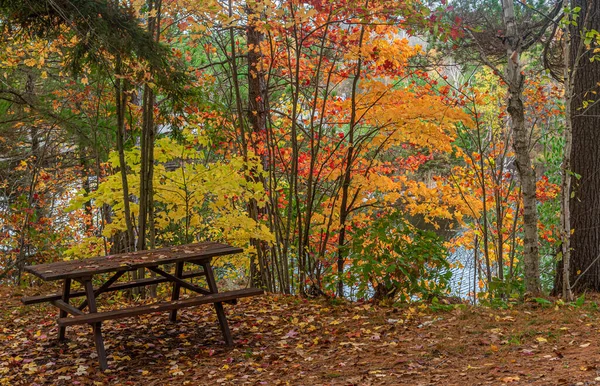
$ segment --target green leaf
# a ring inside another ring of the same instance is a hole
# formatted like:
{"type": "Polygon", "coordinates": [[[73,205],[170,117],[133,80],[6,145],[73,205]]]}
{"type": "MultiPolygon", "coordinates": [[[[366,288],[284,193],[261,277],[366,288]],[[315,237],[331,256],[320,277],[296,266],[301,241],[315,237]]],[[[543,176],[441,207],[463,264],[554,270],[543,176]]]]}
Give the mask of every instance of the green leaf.
{"type": "Polygon", "coordinates": [[[548,301],[547,299],[541,298],[535,298],[534,300],[539,304],[544,306],[548,306],[552,305],[552,302],[548,301]]]}
{"type": "Polygon", "coordinates": [[[576,300],[575,305],[577,307],[582,307],[585,302],[585,294],[583,294],[576,300]]]}

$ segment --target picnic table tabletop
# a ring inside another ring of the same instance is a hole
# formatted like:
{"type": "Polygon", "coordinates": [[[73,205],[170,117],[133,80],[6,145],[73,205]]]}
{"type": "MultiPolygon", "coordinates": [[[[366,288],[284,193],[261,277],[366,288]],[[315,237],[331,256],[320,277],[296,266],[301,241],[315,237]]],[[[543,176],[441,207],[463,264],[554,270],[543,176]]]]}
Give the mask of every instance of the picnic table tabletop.
{"type": "Polygon", "coordinates": [[[140,268],[155,266],[159,264],[166,264],[186,261],[203,261],[217,256],[233,254],[243,252],[243,249],[215,242],[206,242],[144,251],[140,251],[115,255],[104,256],[27,266],[24,270],[46,281],[80,278],[97,274],[111,272],[127,270],[134,270],[140,268]]]}

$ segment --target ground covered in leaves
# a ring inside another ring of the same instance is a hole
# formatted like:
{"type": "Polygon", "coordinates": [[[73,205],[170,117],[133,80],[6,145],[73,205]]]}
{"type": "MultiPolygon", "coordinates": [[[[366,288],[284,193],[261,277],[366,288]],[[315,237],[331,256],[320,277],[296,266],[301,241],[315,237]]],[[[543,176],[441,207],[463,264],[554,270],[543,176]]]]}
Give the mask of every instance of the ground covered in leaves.
{"type": "Polygon", "coordinates": [[[241,300],[236,306],[225,306],[234,338],[234,349],[226,349],[211,305],[181,310],[179,322],[170,324],[166,313],[105,322],[103,328],[110,369],[102,373],[98,367],[89,326],[69,327],[67,343],[56,343],[56,311],[50,306],[24,306],[18,301],[21,296],[32,291],[0,287],[0,384],[15,385],[58,384],[65,385],[244,385],[476,385],[482,384],[600,385],[600,313],[591,299],[581,306],[529,303],[506,309],[467,306],[390,308],[354,303],[335,304],[326,300],[309,300],[288,296],[266,296],[241,300]]]}

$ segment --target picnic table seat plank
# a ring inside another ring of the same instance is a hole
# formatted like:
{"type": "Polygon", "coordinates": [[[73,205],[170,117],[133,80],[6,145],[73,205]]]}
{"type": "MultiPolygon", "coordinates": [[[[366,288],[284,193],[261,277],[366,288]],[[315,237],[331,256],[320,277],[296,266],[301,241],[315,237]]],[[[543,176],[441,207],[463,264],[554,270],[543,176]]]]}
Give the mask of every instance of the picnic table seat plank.
{"type": "Polygon", "coordinates": [[[131,317],[149,313],[169,311],[177,309],[218,302],[224,302],[240,298],[255,296],[264,294],[263,290],[255,288],[244,289],[229,291],[215,294],[198,296],[191,298],[181,300],[156,303],[155,304],[132,307],[123,309],[86,314],[79,316],[66,317],[58,319],[59,326],[68,326],[92,323],[108,320],[113,320],[131,317]]]}
{"type": "Polygon", "coordinates": [[[122,270],[131,270],[164,264],[175,263],[179,261],[208,261],[213,257],[244,252],[242,248],[232,247],[225,244],[211,242],[207,243],[192,244],[179,247],[162,248],[149,251],[140,251],[116,255],[101,256],[84,259],[34,265],[25,267],[25,271],[33,274],[47,281],[58,280],[68,278],[77,278],[122,270]]]}
{"type": "MultiPolygon", "coordinates": [[[[149,285],[165,283],[170,281],[169,279],[162,277],[155,278],[146,278],[120,283],[113,284],[101,293],[121,290],[145,286],[149,285]]],[[[54,293],[56,294],[30,296],[21,298],[21,302],[26,305],[48,302],[61,299],[63,293],[54,293]]],[[[205,276],[205,271],[194,270],[196,271],[185,272],[182,276],[183,279],[205,276]]],[[[81,290],[82,291],[74,291],[70,293],[70,298],[82,297],[85,296],[85,291],[81,290]]],[[[96,296],[101,294],[97,292],[96,296]]]]}

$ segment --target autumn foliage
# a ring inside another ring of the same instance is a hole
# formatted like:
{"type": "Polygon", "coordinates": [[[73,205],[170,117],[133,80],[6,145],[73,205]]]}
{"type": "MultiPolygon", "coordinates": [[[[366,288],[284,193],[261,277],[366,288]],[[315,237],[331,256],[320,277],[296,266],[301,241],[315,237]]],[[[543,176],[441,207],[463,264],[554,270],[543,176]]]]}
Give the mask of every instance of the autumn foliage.
{"type": "MultiPolygon", "coordinates": [[[[87,60],[76,74],[68,66],[83,37],[63,24],[50,39],[15,30],[1,43],[0,130],[0,247],[0,280],[19,280],[25,264],[108,254],[136,248],[133,239],[145,238],[147,246],[164,246],[219,239],[246,249],[243,255],[220,261],[221,273],[275,292],[401,300],[449,295],[451,272],[470,264],[476,273],[464,296],[489,291],[497,280],[515,285],[501,294],[521,290],[522,204],[504,102],[507,86],[490,71],[480,68],[453,73],[453,63],[427,39],[449,41],[463,38],[462,19],[446,17],[453,8],[445,3],[431,9],[416,1],[398,2],[379,0],[199,2],[150,0],[123,4],[143,28],[154,28],[156,40],[172,54],[166,66],[183,84],[167,86],[169,80],[150,60],[100,47],[101,61],[87,60]],[[150,194],[153,210],[147,229],[140,232],[140,196],[150,194]],[[141,144],[149,137],[152,173],[148,174],[141,144]],[[459,249],[471,257],[458,261],[452,258],[459,249]],[[150,192],[141,184],[150,179],[150,192]]],[[[532,151],[542,164],[561,151],[550,146],[562,108],[556,101],[561,92],[554,82],[530,72],[525,88],[527,122],[532,132],[532,151]]],[[[538,201],[549,214],[556,203],[557,183],[548,166],[538,179],[538,201]]],[[[556,222],[544,215],[538,227],[549,257],[557,240],[556,222]]]]}

